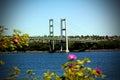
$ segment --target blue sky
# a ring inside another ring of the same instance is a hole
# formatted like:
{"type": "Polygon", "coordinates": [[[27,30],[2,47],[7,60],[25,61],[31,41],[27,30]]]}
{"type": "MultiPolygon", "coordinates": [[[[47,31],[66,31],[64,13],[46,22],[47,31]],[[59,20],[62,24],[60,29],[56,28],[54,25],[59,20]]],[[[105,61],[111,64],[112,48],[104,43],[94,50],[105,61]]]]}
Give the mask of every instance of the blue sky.
{"type": "Polygon", "coordinates": [[[110,36],[115,35],[120,35],[119,31],[120,29],[120,25],[119,20],[120,22],[120,15],[119,17],[120,12],[119,5],[120,5],[119,1],[115,0],[6,0],[8,1],[4,0],[0,2],[1,4],[0,8],[1,12],[0,19],[0,25],[2,25],[6,27],[8,27],[9,30],[7,32],[8,34],[12,34],[12,30],[14,29],[18,29],[22,31],[22,33],[27,33],[31,36],[40,36],[49,35],[49,19],[54,19],[54,35],[59,36],[60,34],[60,19],[62,18],[66,18],[67,22],[68,35],[110,35],[110,36]]]}

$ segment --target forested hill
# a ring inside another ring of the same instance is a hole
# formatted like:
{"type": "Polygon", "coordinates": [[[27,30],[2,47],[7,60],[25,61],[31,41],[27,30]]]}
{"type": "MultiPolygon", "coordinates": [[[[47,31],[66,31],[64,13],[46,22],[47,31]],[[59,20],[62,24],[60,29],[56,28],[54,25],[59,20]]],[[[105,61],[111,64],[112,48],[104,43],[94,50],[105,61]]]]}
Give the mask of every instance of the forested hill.
{"type": "MultiPolygon", "coordinates": [[[[92,36],[70,36],[68,37],[69,43],[69,50],[72,51],[82,51],[96,49],[120,49],[120,36],[98,36],[94,35],[92,36]]],[[[54,40],[55,46],[55,50],[60,50],[61,37],[59,36],[55,36],[54,38],[49,36],[33,36],[29,38],[29,48],[28,46],[27,50],[32,50],[33,52],[33,50],[37,51],[35,50],[40,51],[49,51],[50,44],[50,40],[54,40]]],[[[63,36],[62,41],[65,41],[65,37],[64,38],[63,36]]],[[[65,44],[63,44],[63,49],[65,49],[65,44]]]]}

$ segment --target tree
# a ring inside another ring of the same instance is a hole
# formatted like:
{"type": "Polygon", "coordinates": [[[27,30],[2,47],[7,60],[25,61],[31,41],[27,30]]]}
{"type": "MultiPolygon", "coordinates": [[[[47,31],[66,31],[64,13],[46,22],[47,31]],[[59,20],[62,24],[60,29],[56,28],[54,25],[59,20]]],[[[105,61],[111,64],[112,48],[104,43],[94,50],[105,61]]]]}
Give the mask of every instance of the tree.
{"type": "Polygon", "coordinates": [[[0,25],[0,37],[4,35],[2,34],[6,31],[4,30],[7,30],[7,28],[3,26],[0,25]]]}
{"type": "Polygon", "coordinates": [[[21,34],[21,31],[14,29],[13,32],[14,32],[11,37],[10,35],[9,37],[5,35],[3,35],[5,29],[6,30],[8,29],[2,26],[0,26],[0,51],[3,51],[1,52],[6,51],[24,51],[26,46],[28,46],[29,42],[29,35],[27,34],[21,34]]]}
{"type": "Polygon", "coordinates": [[[14,43],[10,45],[12,45],[15,46],[11,48],[15,48],[12,50],[18,50],[16,51],[20,50],[24,50],[25,47],[28,46],[29,42],[29,35],[27,34],[21,34],[21,31],[14,29],[13,31],[14,33],[11,38],[11,41],[14,43]]]}
{"type": "Polygon", "coordinates": [[[0,25],[0,51],[4,51],[5,49],[6,47],[7,49],[7,42],[9,42],[8,36],[7,38],[4,34],[5,30],[7,30],[7,28],[5,28],[5,27],[0,25]]]}

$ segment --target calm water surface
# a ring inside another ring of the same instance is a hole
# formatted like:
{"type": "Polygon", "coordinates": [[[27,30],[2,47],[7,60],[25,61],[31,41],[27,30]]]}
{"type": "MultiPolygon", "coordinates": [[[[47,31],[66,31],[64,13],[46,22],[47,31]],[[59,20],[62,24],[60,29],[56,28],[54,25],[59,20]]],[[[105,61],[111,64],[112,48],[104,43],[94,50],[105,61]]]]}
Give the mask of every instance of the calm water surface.
{"type": "MultiPolygon", "coordinates": [[[[58,74],[58,75],[62,75],[63,71],[61,67],[61,64],[65,63],[68,60],[67,55],[66,53],[39,53],[35,52],[37,53],[29,53],[25,54],[27,53],[11,54],[0,54],[0,59],[2,59],[5,63],[5,65],[1,66],[0,69],[0,80],[2,80],[7,77],[9,76],[9,74],[7,70],[7,69],[12,67],[14,66],[18,66],[21,70],[21,74],[18,80],[20,80],[24,77],[29,77],[26,74],[26,70],[29,69],[31,69],[36,73],[34,77],[40,78],[44,75],[42,74],[48,70],[52,71],[58,74]]],[[[70,52],[77,55],[77,59],[84,59],[82,58],[87,57],[91,59],[91,63],[87,64],[87,66],[89,66],[93,68],[97,67],[101,68],[103,72],[106,76],[106,78],[101,80],[120,80],[120,51],[108,51],[104,52],[78,52],[74,53],[76,52],[70,52]]]]}

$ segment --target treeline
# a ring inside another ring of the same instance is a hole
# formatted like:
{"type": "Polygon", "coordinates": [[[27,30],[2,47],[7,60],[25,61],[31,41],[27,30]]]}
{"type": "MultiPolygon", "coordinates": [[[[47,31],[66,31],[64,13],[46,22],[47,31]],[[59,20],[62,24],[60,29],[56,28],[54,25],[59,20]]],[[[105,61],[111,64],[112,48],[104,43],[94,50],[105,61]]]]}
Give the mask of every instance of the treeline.
{"type": "MultiPolygon", "coordinates": [[[[91,36],[89,35],[83,36],[85,35],[78,36],[80,35],[75,35],[77,36],[68,36],[69,39],[74,39],[83,40],[87,40],[85,39],[90,40],[120,40],[120,36],[117,35],[111,36],[106,35],[106,36],[92,35],[91,36]]],[[[43,36],[31,36],[29,37],[31,41],[32,40],[36,40],[49,39],[52,37],[45,35],[43,36]]],[[[57,40],[62,38],[60,37],[62,36],[54,36],[54,39],[58,39],[57,40]]],[[[65,38],[65,36],[62,37],[65,38]]]]}
{"type": "MultiPolygon", "coordinates": [[[[120,49],[120,40],[108,40],[106,41],[91,42],[83,42],[85,43],[81,42],[69,42],[69,50],[72,51],[83,51],[87,50],[100,49],[120,49]]],[[[51,43],[47,42],[42,43],[44,42],[30,42],[29,45],[30,46],[26,48],[26,51],[30,50],[31,51],[49,51],[50,49],[50,44],[51,43]]],[[[60,51],[61,47],[61,45],[59,41],[55,42],[55,46],[54,44],[55,48],[55,51],[60,51]]],[[[63,44],[63,50],[65,50],[65,44],[63,44]]]]}
{"type": "Polygon", "coordinates": [[[102,49],[120,49],[120,41],[118,40],[111,40],[113,41],[109,40],[107,41],[103,41],[93,42],[79,43],[75,43],[71,46],[70,47],[69,49],[72,51],[72,50],[75,51],[73,50],[82,51],[89,50],[102,49]]]}
{"type": "MultiPolygon", "coordinates": [[[[68,36],[69,38],[69,50],[72,51],[82,51],[96,49],[120,49],[120,36],[114,35],[116,36],[106,36],[108,35],[104,36],[96,36],[98,35],[88,36],[89,35],[85,36],[81,35],[83,36],[68,36]]],[[[30,37],[29,48],[26,49],[31,51],[35,50],[40,51],[49,51],[50,49],[50,45],[51,47],[50,43],[50,39],[51,40],[53,39],[49,36],[32,36],[34,37],[30,37]]],[[[61,47],[60,36],[55,36],[54,39],[55,40],[54,44],[55,48],[55,51],[60,51],[61,47]]],[[[65,42],[63,45],[63,50],[65,50],[65,42]]]]}

